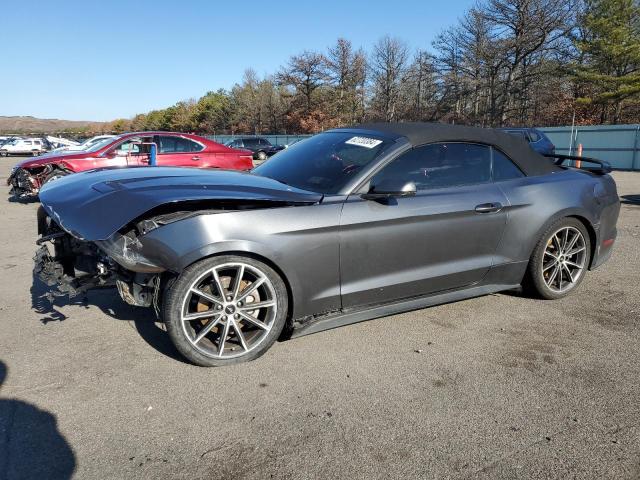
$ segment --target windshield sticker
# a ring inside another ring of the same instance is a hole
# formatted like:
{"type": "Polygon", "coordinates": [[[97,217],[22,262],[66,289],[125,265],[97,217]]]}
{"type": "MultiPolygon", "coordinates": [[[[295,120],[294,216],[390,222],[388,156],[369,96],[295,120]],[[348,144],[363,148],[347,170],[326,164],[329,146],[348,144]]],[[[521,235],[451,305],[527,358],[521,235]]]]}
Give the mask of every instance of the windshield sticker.
{"type": "Polygon", "coordinates": [[[346,144],[353,145],[363,147],[370,149],[375,147],[382,143],[382,140],[372,138],[356,136],[344,142],[346,144]]]}

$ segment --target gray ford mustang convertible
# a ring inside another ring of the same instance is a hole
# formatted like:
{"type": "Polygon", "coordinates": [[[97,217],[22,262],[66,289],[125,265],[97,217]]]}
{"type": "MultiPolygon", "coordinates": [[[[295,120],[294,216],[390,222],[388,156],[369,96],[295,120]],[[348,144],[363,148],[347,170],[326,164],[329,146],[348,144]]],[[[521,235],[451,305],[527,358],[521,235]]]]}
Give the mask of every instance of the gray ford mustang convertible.
{"type": "Polygon", "coordinates": [[[280,335],[297,336],[386,315],[523,286],[542,299],[557,299],[576,289],[586,274],[609,258],[615,240],[619,201],[607,163],[585,159],[581,168],[563,166],[571,157],[546,158],[533,151],[524,140],[495,130],[432,124],[372,124],[327,131],[282,151],[250,173],[157,167],[98,170],[69,176],[46,185],[40,192],[39,233],[36,273],[58,294],[76,295],[91,288],[116,286],[123,300],[131,305],[155,307],[177,349],[194,364],[218,366],[254,359],[265,352],[280,335]]]}

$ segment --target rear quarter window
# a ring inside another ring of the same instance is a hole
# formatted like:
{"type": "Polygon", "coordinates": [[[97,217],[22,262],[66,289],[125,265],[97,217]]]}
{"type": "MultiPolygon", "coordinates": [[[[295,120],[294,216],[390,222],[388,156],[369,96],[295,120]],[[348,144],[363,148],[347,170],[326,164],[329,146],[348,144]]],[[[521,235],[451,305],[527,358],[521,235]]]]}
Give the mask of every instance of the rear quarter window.
{"type": "Polygon", "coordinates": [[[531,142],[536,142],[542,139],[541,135],[537,132],[533,130],[532,130],[528,132],[530,133],[529,134],[531,142]]]}
{"type": "Polygon", "coordinates": [[[524,177],[524,173],[504,154],[498,150],[494,148],[493,153],[492,169],[493,179],[495,182],[509,180],[524,177]]]}

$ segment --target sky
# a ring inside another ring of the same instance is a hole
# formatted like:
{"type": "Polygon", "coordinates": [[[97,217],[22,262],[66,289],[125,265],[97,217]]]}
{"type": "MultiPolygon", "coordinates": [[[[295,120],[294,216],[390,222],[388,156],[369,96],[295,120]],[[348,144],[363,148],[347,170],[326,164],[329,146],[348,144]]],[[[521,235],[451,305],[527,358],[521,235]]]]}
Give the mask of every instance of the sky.
{"type": "Polygon", "coordinates": [[[433,39],[444,29],[455,24],[474,0],[349,1],[341,0],[261,2],[250,0],[221,2],[188,0],[122,1],[41,0],[34,2],[11,2],[11,8],[4,8],[0,40],[2,55],[0,82],[0,116],[27,115],[43,118],[102,121],[125,118],[157,108],[165,108],[181,100],[200,97],[208,91],[231,87],[242,79],[243,72],[251,67],[260,75],[275,73],[294,54],[307,50],[324,51],[340,37],[351,40],[355,46],[367,49],[384,35],[400,37],[412,48],[429,48],[433,39]]]}

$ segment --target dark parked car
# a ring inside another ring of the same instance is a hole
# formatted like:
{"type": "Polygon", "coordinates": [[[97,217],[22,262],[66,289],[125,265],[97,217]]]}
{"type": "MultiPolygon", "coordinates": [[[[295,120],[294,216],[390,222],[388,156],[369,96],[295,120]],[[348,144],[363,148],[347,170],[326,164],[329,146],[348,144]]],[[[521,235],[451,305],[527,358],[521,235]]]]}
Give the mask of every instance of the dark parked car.
{"type": "Polygon", "coordinates": [[[555,146],[547,136],[542,131],[532,128],[510,127],[512,128],[503,128],[502,130],[510,134],[524,138],[536,152],[543,154],[555,154],[555,146]]]}
{"type": "Polygon", "coordinates": [[[252,151],[254,160],[265,161],[266,159],[279,151],[283,150],[286,147],[279,145],[272,145],[266,138],[260,137],[240,137],[242,138],[237,138],[232,141],[227,143],[226,145],[232,148],[243,148],[252,151]]]}
{"type": "MultiPolygon", "coordinates": [[[[171,340],[184,356],[198,365],[219,366],[253,359],[265,352],[284,331],[296,336],[395,313],[515,288],[523,284],[539,297],[556,300],[575,290],[589,271],[604,263],[612,253],[620,205],[614,182],[605,163],[594,161],[592,170],[563,167],[533,151],[523,139],[495,130],[432,124],[371,124],[327,131],[290,147],[251,172],[215,171],[160,167],[107,170],[76,174],[43,186],[39,215],[40,249],[36,257],[36,273],[50,286],[58,285],[56,293],[75,295],[90,288],[116,285],[123,300],[137,306],[154,306],[165,323],[171,340]]],[[[391,320],[384,335],[394,335],[391,320]]]]}

